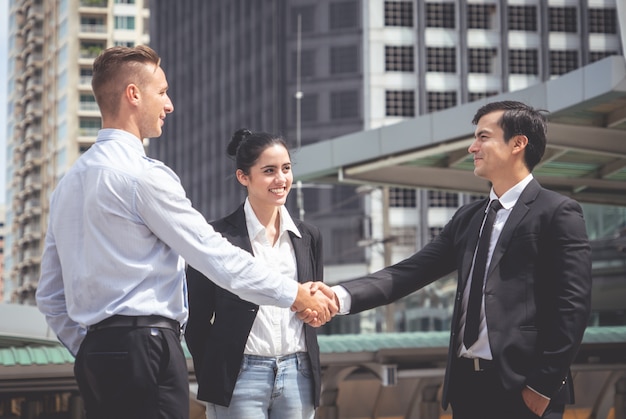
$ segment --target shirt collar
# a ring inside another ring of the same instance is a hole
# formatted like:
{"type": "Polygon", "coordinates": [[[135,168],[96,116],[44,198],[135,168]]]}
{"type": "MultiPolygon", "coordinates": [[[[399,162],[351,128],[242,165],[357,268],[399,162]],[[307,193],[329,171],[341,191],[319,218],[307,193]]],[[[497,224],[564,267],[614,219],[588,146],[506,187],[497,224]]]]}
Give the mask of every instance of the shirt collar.
{"type": "Polygon", "coordinates": [[[497,196],[492,188],[490,192],[490,200],[499,200],[503,208],[507,210],[511,209],[515,205],[521,194],[528,184],[532,181],[533,177],[532,172],[514,186],[507,191],[500,197],[497,196]]]}
{"type": "Polygon", "coordinates": [[[115,141],[119,141],[129,146],[142,155],[145,156],[145,150],[143,145],[143,141],[134,135],[127,131],[121,130],[119,129],[108,128],[99,130],[96,142],[101,142],[113,140],[115,141]]]}
{"type": "MultiPolygon", "coordinates": [[[[257,238],[258,235],[265,232],[265,227],[260,223],[249,202],[247,197],[244,204],[244,210],[247,228],[251,238],[257,238]]],[[[280,223],[279,237],[281,237],[285,232],[290,231],[298,237],[302,236],[295,224],[285,206],[279,207],[280,223]]]]}

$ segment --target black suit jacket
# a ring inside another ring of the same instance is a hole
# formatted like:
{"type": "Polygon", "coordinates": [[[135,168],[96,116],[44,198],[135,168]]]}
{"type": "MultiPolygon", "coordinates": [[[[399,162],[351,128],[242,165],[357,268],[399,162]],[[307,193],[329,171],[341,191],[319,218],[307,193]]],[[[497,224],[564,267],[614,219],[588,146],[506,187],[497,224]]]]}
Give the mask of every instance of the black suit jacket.
{"type": "MultiPolygon", "coordinates": [[[[573,393],[568,371],[580,345],[590,312],[591,282],[591,253],[581,208],[574,200],[542,188],[535,179],[523,191],[504,226],[494,251],[487,276],[485,288],[485,309],[490,347],[502,382],[506,389],[520,391],[526,384],[557,402],[573,403],[573,393]]],[[[458,275],[458,283],[452,320],[450,341],[442,404],[445,409],[453,395],[449,392],[449,382],[458,348],[462,293],[469,274],[487,199],[462,206],[437,237],[420,251],[405,260],[368,276],[342,283],[352,297],[351,314],[392,302],[456,270],[458,275]]]]}
{"type": "MultiPolygon", "coordinates": [[[[258,305],[241,299],[237,296],[217,286],[190,265],[187,270],[189,301],[189,318],[185,333],[185,338],[193,359],[195,372],[198,384],[198,399],[224,406],[229,406],[238,376],[248,336],[258,311],[258,305]]],[[[304,282],[323,279],[323,261],[321,236],[317,227],[295,220],[294,221],[302,237],[290,234],[296,257],[298,282],[304,282]]],[[[232,243],[251,253],[252,249],[246,225],[243,204],[235,212],[224,218],[211,223],[216,231],[220,233],[232,243]]],[[[305,324],[305,338],[315,383],[314,405],[318,407],[321,387],[321,373],[316,329],[305,324]]]]}

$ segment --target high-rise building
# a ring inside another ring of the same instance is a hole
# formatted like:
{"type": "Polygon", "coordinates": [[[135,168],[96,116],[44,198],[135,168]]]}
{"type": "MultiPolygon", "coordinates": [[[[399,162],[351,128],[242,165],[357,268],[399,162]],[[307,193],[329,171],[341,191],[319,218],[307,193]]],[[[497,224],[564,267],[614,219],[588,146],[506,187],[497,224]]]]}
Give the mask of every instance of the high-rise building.
{"type": "Polygon", "coordinates": [[[5,247],[4,242],[4,237],[6,233],[6,226],[5,222],[6,218],[6,210],[4,205],[0,205],[0,303],[4,302],[5,290],[5,280],[4,257],[4,251],[5,247]]]}
{"type": "MultiPolygon", "coordinates": [[[[244,195],[232,175],[234,167],[225,157],[225,147],[231,133],[241,126],[283,134],[296,146],[390,124],[504,92],[518,90],[565,74],[609,55],[622,53],[616,0],[508,0],[401,0],[315,0],[258,1],[230,0],[172,2],[167,0],[152,0],[152,44],[162,57],[176,111],[165,126],[163,138],[150,144],[151,154],[175,168],[193,202],[210,220],[222,216],[237,206],[244,195]]],[[[304,205],[292,198],[290,209],[321,228],[325,243],[326,281],[331,282],[390,264],[421,248],[437,234],[456,208],[475,197],[442,191],[390,188],[336,187],[302,189],[304,205]]],[[[439,281],[437,290],[417,293],[398,303],[399,310],[384,308],[364,314],[368,319],[341,318],[330,323],[334,331],[446,329],[450,313],[448,301],[455,288],[439,281]]],[[[292,155],[296,177],[298,169],[297,148],[292,155]]],[[[360,152],[355,141],[353,153],[360,152]]]]}
{"type": "Polygon", "coordinates": [[[32,303],[39,276],[39,264],[46,228],[49,197],[57,182],[80,154],[93,143],[101,124],[99,112],[91,90],[91,67],[93,60],[102,49],[115,45],[145,44],[149,42],[149,6],[146,0],[9,0],[9,57],[7,149],[7,206],[5,246],[5,278],[11,282],[11,302],[32,303]]]}

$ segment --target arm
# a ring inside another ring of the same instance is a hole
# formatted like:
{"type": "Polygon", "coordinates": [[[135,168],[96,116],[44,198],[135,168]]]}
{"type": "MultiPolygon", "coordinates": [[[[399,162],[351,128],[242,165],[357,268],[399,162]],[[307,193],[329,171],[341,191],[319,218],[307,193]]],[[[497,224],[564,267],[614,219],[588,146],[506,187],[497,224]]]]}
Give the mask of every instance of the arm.
{"type": "Polygon", "coordinates": [[[539,334],[538,343],[541,352],[540,361],[528,376],[526,384],[540,394],[552,397],[560,388],[581,343],[590,312],[591,286],[591,252],[581,208],[574,200],[567,199],[558,206],[547,223],[548,229],[544,243],[540,244],[542,274],[537,286],[539,334]]]}
{"type": "Polygon", "coordinates": [[[75,356],[87,331],[70,318],[67,309],[63,279],[61,268],[53,233],[49,227],[45,240],[44,250],[42,255],[41,268],[41,274],[36,293],[36,300],[38,308],[44,315],[49,326],[64,346],[75,356]]]}
{"type": "Polygon", "coordinates": [[[391,303],[421,288],[450,273],[456,269],[453,233],[454,229],[452,220],[437,237],[418,252],[404,260],[367,276],[343,282],[339,284],[349,293],[351,302],[349,313],[352,314],[391,303]]]}
{"type": "Polygon", "coordinates": [[[302,307],[308,307],[320,312],[328,313],[327,303],[313,296],[297,283],[272,271],[264,264],[245,251],[233,245],[214,230],[206,221],[202,215],[193,208],[177,178],[166,166],[159,165],[152,168],[137,184],[135,210],[149,229],[160,239],[185,259],[187,263],[209,278],[219,286],[252,303],[288,307],[295,303],[302,307]]]}

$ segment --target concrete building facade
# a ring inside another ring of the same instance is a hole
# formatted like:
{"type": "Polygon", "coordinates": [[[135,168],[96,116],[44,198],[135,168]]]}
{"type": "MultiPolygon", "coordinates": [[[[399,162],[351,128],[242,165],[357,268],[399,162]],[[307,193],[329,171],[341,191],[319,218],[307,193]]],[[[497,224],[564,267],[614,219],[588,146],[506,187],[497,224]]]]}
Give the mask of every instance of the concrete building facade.
{"type": "Polygon", "coordinates": [[[149,5],[147,0],[9,0],[9,68],[6,180],[7,199],[5,247],[5,259],[7,299],[13,302],[32,304],[39,275],[40,258],[46,229],[49,197],[57,182],[82,152],[94,142],[101,124],[99,111],[91,90],[91,64],[100,51],[109,46],[144,44],[149,43],[149,5]]]}

